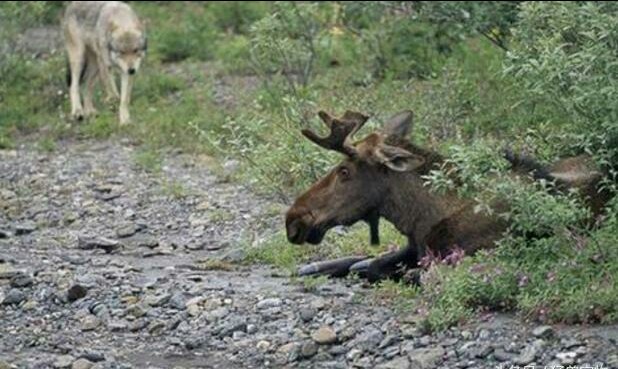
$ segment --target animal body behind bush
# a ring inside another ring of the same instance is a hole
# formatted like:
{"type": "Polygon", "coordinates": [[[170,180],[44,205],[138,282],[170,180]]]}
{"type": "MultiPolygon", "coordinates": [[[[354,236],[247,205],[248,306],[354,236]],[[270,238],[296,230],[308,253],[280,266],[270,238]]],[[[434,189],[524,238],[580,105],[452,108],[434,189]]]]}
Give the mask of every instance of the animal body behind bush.
{"type": "MultiPolygon", "coordinates": [[[[300,270],[301,275],[325,272],[332,275],[345,275],[344,269],[367,273],[369,280],[376,280],[393,274],[401,264],[414,269],[429,248],[432,253],[445,255],[456,246],[470,254],[479,249],[493,247],[509,227],[504,218],[477,211],[473,200],[460,197],[453,191],[438,195],[425,185],[422,174],[442,163],[441,156],[418,147],[407,140],[412,124],[412,112],[404,111],[391,118],[381,131],[372,133],[356,143],[352,143],[352,137],[368,119],[364,114],[348,111],[340,119],[320,111],[320,117],[330,130],[329,137],[320,137],[308,129],[302,132],[307,138],[324,148],[342,153],[346,158],[297,199],[286,215],[286,228],[288,240],[296,244],[319,244],[328,230],[336,225],[350,225],[373,214],[386,219],[408,238],[408,246],[373,259],[346,258],[325,264],[325,269],[318,264],[300,270]]],[[[597,209],[601,209],[603,200],[595,198],[595,192],[589,189],[596,189],[602,177],[596,169],[583,166],[590,163],[584,160],[571,158],[552,166],[555,170],[544,168],[529,158],[512,154],[505,156],[519,169],[535,170],[535,177],[559,182],[563,188],[584,188],[597,209]]],[[[491,205],[498,213],[509,210],[506,203],[497,202],[491,205]]]]}

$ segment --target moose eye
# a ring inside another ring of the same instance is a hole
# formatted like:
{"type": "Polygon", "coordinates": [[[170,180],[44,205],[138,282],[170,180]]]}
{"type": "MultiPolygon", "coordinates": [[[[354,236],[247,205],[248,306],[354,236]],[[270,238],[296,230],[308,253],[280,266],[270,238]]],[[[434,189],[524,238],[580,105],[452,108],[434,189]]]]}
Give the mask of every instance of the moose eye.
{"type": "Polygon", "coordinates": [[[350,173],[349,169],[345,167],[340,167],[338,171],[339,176],[344,180],[345,180],[349,179],[350,175],[350,173]]]}

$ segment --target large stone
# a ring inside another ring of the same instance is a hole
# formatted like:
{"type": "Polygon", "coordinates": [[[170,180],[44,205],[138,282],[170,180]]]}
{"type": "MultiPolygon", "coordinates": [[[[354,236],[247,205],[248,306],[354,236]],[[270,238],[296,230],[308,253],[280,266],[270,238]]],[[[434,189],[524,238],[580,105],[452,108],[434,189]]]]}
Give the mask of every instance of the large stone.
{"type": "Polygon", "coordinates": [[[316,343],[324,345],[329,344],[334,344],[337,340],[337,336],[334,330],[327,326],[323,326],[317,330],[312,333],[311,337],[316,343]]]}
{"type": "Polygon", "coordinates": [[[84,331],[90,331],[94,330],[99,327],[101,323],[100,319],[93,315],[90,315],[90,314],[85,316],[85,317],[81,319],[81,330],[84,331]]]}
{"type": "Polygon", "coordinates": [[[554,335],[554,331],[552,327],[550,326],[545,325],[543,326],[539,326],[532,330],[532,333],[534,337],[541,338],[548,338],[554,335]]]}
{"type": "Polygon", "coordinates": [[[67,291],[67,299],[69,302],[73,302],[86,296],[87,294],[87,289],[81,285],[79,284],[73,284],[67,291]]]}
{"type": "Polygon", "coordinates": [[[268,298],[258,302],[256,306],[259,309],[266,309],[276,307],[278,307],[282,305],[282,300],[279,298],[268,298]]]}
{"type": "Polygon", "coordinates": [[[71,369],[91,369],[94,364],[90,361],[84,358],[76,360],[72,364],[71,369]]]}
{"type": "Polygon", "coordinates": [[[519,355],[514,358],[513,359],[513,363],[517,365],[527,365],[531,363],[535,360],[537,353],[537,351],[535,347],[531,345],[528,345],[521,351],[519,355]]]}
{"type": "Polygon", "coordinates": [[[33,278],[26,274],[18,274],[20,275],[13,276],[10,281],[10,283],[11,287],[18,288],[25,288],[31,286],[34,282],[33,278]]]}
{"type": "Polygon", "coordinates": [[[303,343],[301,347],[300,354],[302,358],[310,358],[317,354],[318,350],[318,347],[316,343],[312,341],[307,341],[303,343]]]}
{"type": "Polygon", "coordinates": [[[6,294],[2,302],[3,305],[17,305],[26,300],[26,296],[23,292],[18,289],[13,288],[6,294]]]}
{"type": "Polygon", "coordinates": [[[35,224],[31,222],[24,222],[15,225],[14,230],[15,235],[19,236],[20,235],[25,235],[34,232],[37,228],[35,224]]]}
{"type": "Polygon", "coordinates": [[[73,356],[67,355],[63,355],[58,357],[57,357],[53,364],[53,367],[59,369],[70,368],[74,360],[73,356]]]}
{"type": "Polygon", "coordinates": [[[399,357],[384,363],[380,364],[375,367],[377,369],[411,369],[411,365],[409,359],[406,357],[399,357]]]}
{"type": "Polygon", "coordinates": [[[82,235],[78,237],[78,248],[85,250],[90,250],[98,248],[104,250],[108,253],[112,252],[120,247],[120,243],[117,241],[103,237],[97,237],[82,235]]]}
{"type": "Polygon", "coordinates": [[[409,353],[409,358],[411,363],[413,367],[421,369],[432,369],[442,362],[442,359],[445,354],[445,350],[439,346],[434,348],[425,348],[417,349],[409,353]]]}

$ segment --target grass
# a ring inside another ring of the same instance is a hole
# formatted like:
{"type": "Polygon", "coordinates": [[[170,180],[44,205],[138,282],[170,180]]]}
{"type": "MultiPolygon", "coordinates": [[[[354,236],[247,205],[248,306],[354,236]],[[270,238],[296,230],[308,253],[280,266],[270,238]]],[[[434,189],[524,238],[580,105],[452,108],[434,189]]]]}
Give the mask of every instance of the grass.
{"type": "Polygon", "coordinates": [[[141,149],[136,153],[134,158],[137,165],[143,170],[152,173],[161,173],[161,163],[162,159],[158,151],[154,150],[141,149]]]}

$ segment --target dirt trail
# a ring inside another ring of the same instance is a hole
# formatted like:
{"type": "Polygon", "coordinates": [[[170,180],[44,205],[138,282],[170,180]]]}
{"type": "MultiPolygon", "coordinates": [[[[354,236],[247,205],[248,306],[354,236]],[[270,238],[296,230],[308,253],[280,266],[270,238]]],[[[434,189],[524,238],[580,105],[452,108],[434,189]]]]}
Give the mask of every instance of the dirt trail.
{"type": "Polygon", "coordinates": [[[500,364],[603,363],[605,368],[618,366],[617,327],[581,328],[550,328],[540,333],[510,317],[497,316],[485,322],[435,335],[425,335],[415,325],[415,316],[402,315],[381,304],[356,281],[335,280],[308,292],[270,268],[239,264],[242,243],[260,239],[280,228],[283,206],[252,194],[245,186],[220,181],[203,158],[172,152],[168,153],[159,172],[149,173],[135,164],[136,149],[127,142],[62,142],[54,153],[40,153],[27,144],[14,151],[0,151],[0,368],[128,368],[252,368],[275,367],[322,368],[495,368],[500,364]]]}

